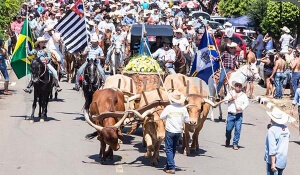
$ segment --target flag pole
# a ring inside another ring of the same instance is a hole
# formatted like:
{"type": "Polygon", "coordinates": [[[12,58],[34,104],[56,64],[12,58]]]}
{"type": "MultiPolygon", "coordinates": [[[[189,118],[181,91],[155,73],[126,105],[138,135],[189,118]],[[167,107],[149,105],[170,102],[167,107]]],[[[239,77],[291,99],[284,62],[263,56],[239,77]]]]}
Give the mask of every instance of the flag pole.
{"type": "MultiPolygon", "coordinates": [[[[85,13],[86,9],[85,4],[85,0],[82,0],[83,5],[84,9],[83,7],[84,11],[84,15],[85,23],[86,34],[87,38],[87,48],[88,46],[88,42],[89,44],[88,37],[89,39],[87,27],[87,23],[85,15],[86,11],[85,13]]],[[[98,42],[99,42],[99,41],[98,40],[98,42]]]]}
{"type": "MultiPolygon", "coordinates": [[[[26,7],[26,38],[25,42],[26,42],[25,46],[26,58],[26,72],[25,74],[26,76],[28,71],[28,53],[27,49],[28,45],[28,32],[29,28],[28,17],[28,4],[26,7]]],[[[28,76],[27,75],[27,82],[28,84],[29,80],[28,76]]]]}

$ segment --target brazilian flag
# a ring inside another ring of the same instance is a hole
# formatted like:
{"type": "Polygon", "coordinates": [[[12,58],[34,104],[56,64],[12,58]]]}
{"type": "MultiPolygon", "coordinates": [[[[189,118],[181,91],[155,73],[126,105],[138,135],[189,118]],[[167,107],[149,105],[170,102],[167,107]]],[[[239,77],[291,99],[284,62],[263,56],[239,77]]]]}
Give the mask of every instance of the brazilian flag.
{"type": "Polygon", "coordinates": [[[31,61],[34,57],[34,55],[26,58],[27,54],[26,53],[26,44],[28,45],[28,49],[31,50],[34,48],[34,43],[32,33],[28,23],[27,19],[26,19],[23,24],[23,26],[18,38],[13,55],[11,61],[11,66],[13,70],[18,78],[19,79],[25,76],[30,73],[30,65],[31,61]],[[26,36],[27,38],[27,44],[26,41],[26,36]],[[26,68],[26,64],[27,66],[27,71],[26,68]]]}

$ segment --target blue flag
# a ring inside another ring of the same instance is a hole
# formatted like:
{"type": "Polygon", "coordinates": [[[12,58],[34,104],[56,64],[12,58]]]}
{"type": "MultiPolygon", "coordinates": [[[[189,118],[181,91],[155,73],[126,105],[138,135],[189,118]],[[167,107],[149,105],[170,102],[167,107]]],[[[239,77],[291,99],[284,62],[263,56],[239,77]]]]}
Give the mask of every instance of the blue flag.
{"type": "Polygon", "coordinates": [[[219,56],[217,51],[216,50],[214,43],[211,37],[207,32],[206,28],[205,27],[205,31],[198,47],[198,50],[195,56],[190,73],[190,76],[195,77],[197,77],[203,80],[204,80],[207,84],[210,77],[215,71],[219,69],[219,62],[214,60],[214,58],[216,58],[219,56]]]}
{"type": "Polygon", "coordinates": [[[144,37],[141,39],[139,51],[139,55],[146,55],[150,56],[151,52],[150,54],[149,48],[150,50],[148,38],[146,37],[144,37]],[[146,45],[147,43],[148,47],[146,45]]]}

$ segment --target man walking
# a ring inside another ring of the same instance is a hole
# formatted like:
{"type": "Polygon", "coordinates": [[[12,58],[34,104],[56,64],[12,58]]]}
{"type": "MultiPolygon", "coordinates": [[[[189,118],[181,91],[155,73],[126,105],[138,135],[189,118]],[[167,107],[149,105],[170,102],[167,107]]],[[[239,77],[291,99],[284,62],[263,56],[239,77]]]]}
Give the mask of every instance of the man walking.
{"type": "Polygon", "coordinates": [[[290,133],[288,128],[285,124],[288,120],[288,115],[283,112],[277,108],[273,108],[272,112],[267,112],[267,113],[271,119],[271,124],[269,129],[268,130],[266,138],[265,149],[265,156],[264,160],[266,161],[267,165],[267,175],[282,175],[287,163],[287,156],[290,133]]]}
{"type": "Polygon", "coordinates": [[[167,156],[166,165],[166,173],[175,174],[175,163],[174,159],[176,151],[176,148],[177,142],[183,130],[183,124],[185,123],[189,123],[189,115],[187,109],[180,104],[184,103],[185,99],[184,95],[178,91],[176,89],[169,97],[172,102],[172,104],[167,106],[162,112],[160,116],[160,119],[166,119],[166,127],[165,144],[166,158],[167,156]]]}
{"type": "Polygon", "coordinates": [[[292,60],[291,59],[290,65],[292,73],[292,81],[291,79],[293,91],[292,97],[296,96],[295,95],[296,90],[298,85],[298,83],[300,79],[300,52],[296,52],[295,54],[296,58],[292,60]]]}
{"type": "Polygon", "coordinates": [[[275,61],[275,65],[273,69],[272,75],[270,76],[271,80],[274,80],[275,90],[275,99],[281,99],[283,95],[283,88],[284,74],[286,67],[285,55],[283,53],[279,53],[277,56],[277,60],[275,61]]]}
{"type": "Polygon", "coordinates": [[[228,103],[228,114],[226,128],[226,139],[225,146],[229,148],[231,138],[231,134],[234,127],[235,128],[233,142],[233,149],[235,150],[239,150],[238,145],[240,137],[242,124],[243,114],[243,112],[249,104],[249,102],[247,96],[242,90],[243,85],[242,80],[238,79],[234,81],[233,82],[234,90],[230,91],[224,100],[229,102],[228,103]]]}

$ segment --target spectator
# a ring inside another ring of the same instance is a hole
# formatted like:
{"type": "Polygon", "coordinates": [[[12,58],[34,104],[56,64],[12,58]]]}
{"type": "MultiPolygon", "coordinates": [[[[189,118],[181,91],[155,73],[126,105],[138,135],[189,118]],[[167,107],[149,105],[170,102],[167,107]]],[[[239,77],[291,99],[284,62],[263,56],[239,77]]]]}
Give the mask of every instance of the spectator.
{"type": "Polygon", "coordinates": [[[284,32],[283,36],[282,34],[279,41],[281,44],[281,52],[284,53],[288,53],[288,46],[292,44],[294,40],[294,39],[290,34],[289,35],[290,31],[285,25],[283,28],[280,29],[284,32]]]}
{"type": "Polygon", "coordinates": [[[294,97],[297,87],[298,83],[300,79],[300,52],[296,52],[295,54],[296,58],[291,61],[290,65],[292,73],[292,82],[293,92],[292,97],[294,97]]]}
{"type": "Polygon", "coordinates": [[[6,49],[4,47],[4,39],[2,38],[0,38],[0,70],[3,76],[5,81],[4,83],[4,87],[3,94],[6,95],[13,95],[8,91],[9,81],[9,75],[7,70],[6,61],[8,58],[8,53],[6,49]]]}
{"type": "Polygon", "coordinates": [[[289,117],[289,116],[277,108],[273,108],[272,112],[267,112],[267,113],[271,119],[271,125],[269,125],[269,126],[266,138],[265,149],[265,156],[264,160],[266,161],[267,165],[267,175],[282,175],[287,163],[287,156],[290,134],[288,127],[284,124],[288,121],[289,117]]]}
{"type": "MultiPolygon", "coordinates": [[[[297,85],[298,85],[296,90],[295,92],[295,96],[292,104],[293,104],[292,110],[291,111],[291,115],[293,115],[293,113],[295,106],[298,106],[298,121],[300,118],[300,80],[299,80],[297,85]]],[[[300,127],[300,122],[298,122],[299,124],[299,129],[300,127]]]]}
{"type": "Polygon", "coordinates": [[[274,90],[273,88],[273,84],[270,77],[272,74],[274,66],[274,50],[269,50],[264,58],[261,59],[261,62],[264,63],[264,79],[266,86],[266,93],[265,95],[269,97],[273,97],[274,93],[273,95],[274,90]]]}
{"type": "Polygon", "coordinates": [[[272,75],[270,77],[273,82],[274,79],[275,89],[275,99],[281,99],[283,95],[282,89],[283,90],[284,73],[286,69],[285,55],[281,53],[280,52],[277,56],[273,70],[272,75]]]}
{"type": "Polygon", "coordinates": [[[262,55],[262,52],[264,48],[263,35],[262,36],[261,31],[259,28],[256,33],[257,35],[257,37],[254,42],[252,46],[253,50],[255,51],[256,57],[258,60],[257,64],[260,64],[260,59],[262,55]]]}
{"type": "Polygon", "coordinates": [[[268,35],[270,34],[268,32],[264,37],[263,42],[265,42],[266,43],[265,50],[267,52],[270,50],[274,49],[274,43],[272,35],[268,35]]]}

